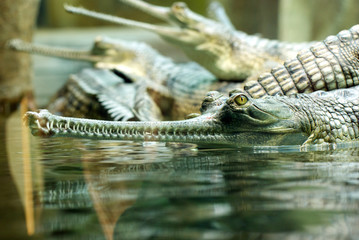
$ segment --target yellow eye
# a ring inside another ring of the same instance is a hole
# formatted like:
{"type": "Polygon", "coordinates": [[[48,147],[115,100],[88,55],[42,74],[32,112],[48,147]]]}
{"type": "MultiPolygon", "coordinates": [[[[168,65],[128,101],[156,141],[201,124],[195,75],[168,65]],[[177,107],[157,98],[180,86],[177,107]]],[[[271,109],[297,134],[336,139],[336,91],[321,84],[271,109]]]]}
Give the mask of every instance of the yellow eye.
{"type": "Polygon", "coordinates": [[[248,99],[245,95],[237,95],[239,96],[235,97],[234,101],[239,105],[243,105],[247,103],[248,99]]]}

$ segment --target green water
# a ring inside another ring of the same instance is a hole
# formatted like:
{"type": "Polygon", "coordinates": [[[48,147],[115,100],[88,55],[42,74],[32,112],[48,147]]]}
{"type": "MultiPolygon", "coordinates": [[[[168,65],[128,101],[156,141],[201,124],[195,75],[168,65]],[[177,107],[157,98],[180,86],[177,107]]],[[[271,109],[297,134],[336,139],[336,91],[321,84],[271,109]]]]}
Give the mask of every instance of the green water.
{"type": "Polygon", "coordinates": [[[302,152],[297,147],[236,149],[197,149],[193,146],[169,145],[158,143],[107,142],[65,138],[45,139],[29,136],[29,143],[25,143],[27,131],[21,132],[20,117],[2,122],[1,136],[2,140],[0,177],[1,181],[0,208],[1,239],[208,239],[359,239],[359,150],[351,145],[335,150],[321,150],[302,152]]]}

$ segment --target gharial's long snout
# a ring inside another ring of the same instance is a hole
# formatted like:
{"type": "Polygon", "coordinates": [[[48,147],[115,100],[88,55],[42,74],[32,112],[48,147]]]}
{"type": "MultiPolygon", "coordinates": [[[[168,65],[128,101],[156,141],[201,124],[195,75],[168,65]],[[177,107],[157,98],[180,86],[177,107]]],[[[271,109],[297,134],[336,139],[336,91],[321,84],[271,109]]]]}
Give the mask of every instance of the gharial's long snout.
{"type": "Polygon", "coordinates": [[[121,0],[122,3],[133,7],[145,13],[171,24],[166,26],[153,24],[120,17],[89,10],[84,8],[67,5],[64,6],[65,10],[71,13],[78,14],[95,18],[121,25],[147,30],[155,33],[167,40],[181,47],[189,47],[193,50],[203,44],[208,44],[214,39],[219,39],[223,40],[225,36],[232,28],[226,24],[206,18],[190,10],[184,2],[176,2],[170,7],[163,7],[150,4],[143,1],[133,0],[121,0]]]}
{"type": "MultiPolygon", "coordinates": [[[[81,7],[77,7],[69,5],[65,5],[64,7],[67,12],[73,13],[91,17],[99,19],[117,24],[127,26],[134,27],[150,31],[155,33],[163,37],[170,38],[180,37],[183,33],[185,31],[175,27],[163,26],[141,22],[110,15],[89,10],[81,7]]],[[[161,18],[165,18],[166,20],[169,19],[164,16],[168,15],[163,11],[155,11],[159,13],[155,16],[161,16],[161,18]]],[[[146,3],[141,3],[144,4],[146,3]]]]}
{"type": "Polygon", "coordinates": [[[101,57],[99,56],[92,55],[90,50],[78,50],[66,48],[49,46],[48,45],[38,44],[27,42],[20,39],[12,39],[7,42],[7,48],[17,51],[26,52],[34,54],[44,55],[49,56],[62,58],[69,59],[80,60],[92,62],[97,62],[101,60],[101,57]]]}
{"type": "Polygon", "coordinates": [[[85,138],[121,140],[146,141],[181,142],[198,142],[219,143],[223,141],[221,134],[222,130],[221,125],[217,124],[207,116],[203,116],[193,119],[178,121],[146,122],[126,122],[106,121],[72,118],[56,116],[45,110],[41,110],[38,112],[27,112],[24,118],[31,130],[33,135],[45,137],[76,137],[85,138]]]}

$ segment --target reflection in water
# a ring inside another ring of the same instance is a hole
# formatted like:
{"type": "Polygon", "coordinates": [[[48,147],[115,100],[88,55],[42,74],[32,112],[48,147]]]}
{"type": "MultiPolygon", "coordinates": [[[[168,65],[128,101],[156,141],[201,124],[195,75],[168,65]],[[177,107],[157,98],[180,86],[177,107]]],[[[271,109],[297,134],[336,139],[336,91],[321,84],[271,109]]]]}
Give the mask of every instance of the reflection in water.
{"type": "MultiPolygon", "coordinates": [[[[26,221],[27,231],[28,235],[33,235],[35,231],[35,219],[33,206],[34,206],[33,186],[32,175],[30,142],[29,143],[30,134],[24,125],[21,129],[21,137],[22,143],[21,145],[22,153],[24,181],[23,180],[24,186],[24,205],[26,221]]],[[[26,113],[28,104],[28,98],[24,97],[20,105],[20,113],[22,117],[26,113]]],[[[7,151],[10,153],[13,151],[7,151]]],[[[15,171],[13,174],[16,175],[15,171]]],[[[10,164],[13,162],[9,162],[10,164]]]]}
{"type": "MultiPolygon", "coordinates": [[[[43,172],[32,176],[33,191],[34,219],[38,218],[34,227],[35,237],[41,237],[59,239],[138,239],[159,238],[182,239],[303,239],[310,238],[323,239],[354,238],[359,237],[359,233],[356,227],[359,223],[359,151],[355,149],[301,152],[289,148],[283,149],[196,149],[192,146],[154,143],[109,142],[74,139],[42,139],[31,137],[31,165],[43,172]],[[36,140],[38,148],[34,146],[36,140]]],[[[19,140],[12,139],[12,144],[17,144],[19,140]]],[[[20,177],[13,174],[15,181],[20,177]]],[[[23,155],[12,156],[21,159],[23,155]]]]}

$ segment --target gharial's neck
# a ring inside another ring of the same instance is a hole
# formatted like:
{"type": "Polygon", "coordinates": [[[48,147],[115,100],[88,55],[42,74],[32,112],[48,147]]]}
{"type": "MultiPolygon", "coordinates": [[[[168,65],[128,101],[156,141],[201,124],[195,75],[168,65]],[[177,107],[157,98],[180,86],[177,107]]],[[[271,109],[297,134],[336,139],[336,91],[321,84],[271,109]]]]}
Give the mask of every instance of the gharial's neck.
{"type": "Polygon", "coordinates": [[[309,135],[308,139],[305,143],[321,143],[325,142],[330,143],[344,141],[351,141],[359,138],[359,130],[358,126],[359,112],[357,110],[359,105],[357,99],[359,87],[353,87],[355,88],[338,90],[330,92],[319,92],[308,94],[304,94],[291,97],[282,98],[288,105],[291,108],[296,112],[296,116],[301,123],[302,131],[309,135]]]}

